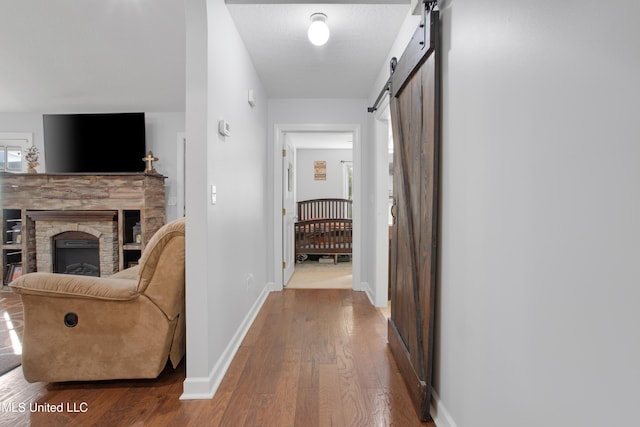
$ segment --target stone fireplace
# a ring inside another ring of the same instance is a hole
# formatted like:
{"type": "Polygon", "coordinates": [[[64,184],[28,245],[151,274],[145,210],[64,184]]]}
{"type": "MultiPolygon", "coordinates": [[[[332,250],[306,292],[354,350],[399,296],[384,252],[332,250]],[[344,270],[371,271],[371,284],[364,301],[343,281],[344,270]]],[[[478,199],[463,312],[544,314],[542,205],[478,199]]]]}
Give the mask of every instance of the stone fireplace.
{"type": "MultiPolygon", "coordinates": [[[[18,240],[5,238],[0,253],[0,271],[7,272],[10,265],[21,265],[22,273],[55,271],[56,237],[68,232],[79,233],[80,239],[74,238],[69,240],[91,239],[96,241],[99,260],[99,276],[106,277],[137,263],[147,244],[154,234],[165,222],[165,176],[139,173],[87,174],[16,174],[0,173],[0,192],[2,200],[0,211],[0,224],[3,230],[11,230],[17,224],[21,225],[18,240]]],[[[76,242],[71,245],[84,245],[86,242],[76,242]]]]}
{"type": "MultiPolygon", "coordinates": [[[[44,272],[55,272],[64,273],[55,266],[60,260],[68,264],[65,268],[72,264],[84,263],[91,264],[96,262],[96,257],[91,255],[80,258],[81,241],[87,242],[84,249],[92,249],[89,246],[94,247],[97,258],[96,273],[104,277],[112,275],[118,271],[118,231],[117,212],[113,211],[28,211],[27,216],[35,223],[35,246],[37,271],[44,272]]],[[[77,275],[79,271],[89,272],[90,266],[74,266],[77,275]]]]}

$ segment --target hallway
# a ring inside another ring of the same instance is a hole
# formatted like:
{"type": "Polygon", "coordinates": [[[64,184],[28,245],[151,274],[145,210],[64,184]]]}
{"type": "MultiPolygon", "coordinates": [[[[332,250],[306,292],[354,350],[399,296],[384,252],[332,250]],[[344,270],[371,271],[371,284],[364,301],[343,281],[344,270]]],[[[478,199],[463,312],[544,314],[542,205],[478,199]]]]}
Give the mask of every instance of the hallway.
{"type": "Polygon", "coordinates": [[[420,424],[396,365],[387,347],[387,319],[369,303],[364,293],[347,290],[286,290],[269,295],[237,353],[213,400],[179,400],[185,375],[183,362],[175,372],[168,368],[155,380],[139,380],[57,384],[25,383],[20,367],[0,378],[0,399],[6,404],[40,404],[81,406],[86,412],[29,412],[11,411],[3,413],[0,425],[87,425],[122,426],[135,425],[280,426],[344,426],[435,425],[420,424]]]}

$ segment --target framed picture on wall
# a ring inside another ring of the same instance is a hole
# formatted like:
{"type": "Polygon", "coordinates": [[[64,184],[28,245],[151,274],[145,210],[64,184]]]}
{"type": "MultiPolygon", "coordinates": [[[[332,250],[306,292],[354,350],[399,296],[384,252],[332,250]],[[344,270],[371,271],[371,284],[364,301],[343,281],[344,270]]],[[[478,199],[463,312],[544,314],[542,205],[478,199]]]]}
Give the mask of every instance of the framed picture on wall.
{"type": "Polygon", "coordinates": [[[318,180],[325,181],[326,179],[326,161],[314,161],[314,178],[317,182],[318,180]]]}

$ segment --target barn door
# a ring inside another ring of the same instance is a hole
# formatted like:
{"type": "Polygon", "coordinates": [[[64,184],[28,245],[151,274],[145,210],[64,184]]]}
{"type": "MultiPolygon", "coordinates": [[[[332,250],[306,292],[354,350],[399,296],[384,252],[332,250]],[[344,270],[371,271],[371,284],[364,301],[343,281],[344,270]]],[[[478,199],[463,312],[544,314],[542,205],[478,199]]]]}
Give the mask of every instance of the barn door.
{"type": "Polygon", "coordinates": [[[439,136],[439,69],[437,50],[439,20],[438,15],[427,2],[423,24],[416,31],[409,45],[395,66],[391,78],[390,101],[394,143],[394,170],[393,181],[394,204],[392,211],[394,222],[391,245],[390,280],[391,313],[388,332],[389,345],[400,369],[421,419],[428,420],[431,391],[434,315],[434,296],[436,275],[438,166],[439,136]]]}

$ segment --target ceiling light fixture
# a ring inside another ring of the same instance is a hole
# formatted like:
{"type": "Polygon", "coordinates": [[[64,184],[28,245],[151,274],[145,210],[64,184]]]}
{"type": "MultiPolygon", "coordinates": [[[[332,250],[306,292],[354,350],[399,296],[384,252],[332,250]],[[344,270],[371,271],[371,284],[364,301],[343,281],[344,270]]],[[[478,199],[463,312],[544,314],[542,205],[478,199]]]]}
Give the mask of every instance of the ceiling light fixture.
{"type": "Polygon", "coordinates": [[[328,41],[330,33],[329,29],[326,23],[327,15],[320,13],[315,13],[311,15],[311,20],[312,22],[308,30],[308,37],[311,43],[317,46],[322,46],[328,41]]]}

